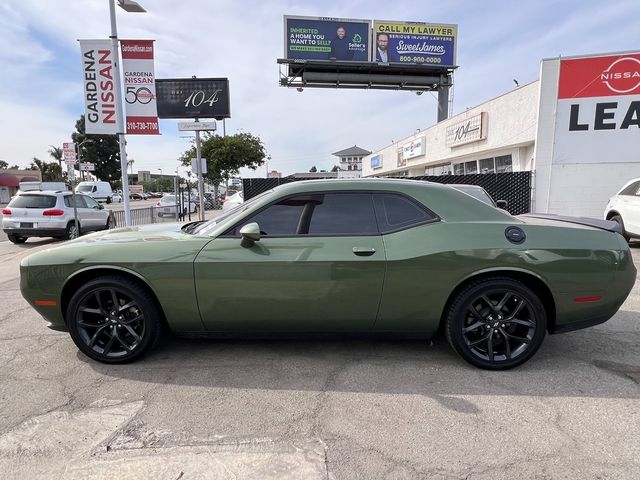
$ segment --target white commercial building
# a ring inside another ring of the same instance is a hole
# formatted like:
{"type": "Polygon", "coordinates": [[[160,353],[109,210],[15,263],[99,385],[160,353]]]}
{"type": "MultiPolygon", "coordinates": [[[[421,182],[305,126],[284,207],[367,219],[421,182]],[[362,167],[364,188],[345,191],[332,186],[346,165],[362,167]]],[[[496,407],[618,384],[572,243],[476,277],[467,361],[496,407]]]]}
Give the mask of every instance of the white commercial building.
{"type": "Polygon", "coordinates": [[[640,52],[611,54],[542,60],[540,80],[523,86],[452,117],[371,154],[363,160],[363,176],[410,176],[533,171],[532,211],[579,216],[601,216],[608,200],[629,178],[640,177],[640,52]]]}

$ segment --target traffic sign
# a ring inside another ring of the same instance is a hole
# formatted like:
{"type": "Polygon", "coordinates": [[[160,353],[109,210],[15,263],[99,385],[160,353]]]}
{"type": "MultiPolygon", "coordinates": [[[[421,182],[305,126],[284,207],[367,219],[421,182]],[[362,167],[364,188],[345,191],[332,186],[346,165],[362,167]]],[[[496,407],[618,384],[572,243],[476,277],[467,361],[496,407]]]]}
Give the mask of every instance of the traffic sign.
{"type": "Polygon", "coordinates": [[[80,171],[94,171],[95,169],[95,164],[93,163],[83,162],[81,163],[80,164],[80,171]]]}
{"type": "Polygon", "coordinates": [[[74,165],[77,161],[75,143],[71,142],[64,142],[63,145],[63,152],[64,160],[67,165],[74,165]]]}
{"type": "Polygon", "coordinates": [[[216,131],[216,122],[179,122],[178,127],[179,131],[216,131]]]}

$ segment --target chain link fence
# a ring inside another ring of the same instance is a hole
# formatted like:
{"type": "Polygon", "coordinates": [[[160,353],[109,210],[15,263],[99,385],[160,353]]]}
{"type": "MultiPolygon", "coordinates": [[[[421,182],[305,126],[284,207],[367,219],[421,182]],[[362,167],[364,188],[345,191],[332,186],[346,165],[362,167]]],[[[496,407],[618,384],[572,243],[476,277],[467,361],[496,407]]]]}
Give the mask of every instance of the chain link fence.
{"type": "MultiPolygon", "coordinates": [[[[518,215],[530,212],[531,206],[532,171],[521,171],[519,172],[511,172],[491,174],[480,174],[456,175],[401,177],[405,179],[427,181],[446,184],[462,184],[479,185],[487,191],[495,201],[500,200],[507,201],[507,211],[513,215],[518,215]]],[[[244,199],[245,201],[276,186],[306,179],[286,178],[253,178],[243,179],[244,199]]]]}

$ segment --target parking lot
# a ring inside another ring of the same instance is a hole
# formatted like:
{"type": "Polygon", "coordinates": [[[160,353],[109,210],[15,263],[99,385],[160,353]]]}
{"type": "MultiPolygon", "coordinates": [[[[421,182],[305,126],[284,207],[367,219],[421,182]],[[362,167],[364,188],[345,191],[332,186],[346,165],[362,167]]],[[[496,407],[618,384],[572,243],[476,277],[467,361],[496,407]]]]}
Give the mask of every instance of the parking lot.
{"type": "MultiPolygon", "coordinates": [[[[59,244],[50,239],[34,239],[16,246],[0,238],[0,283],[2,290],[0,321],[0,466],[4,478],[131,478],[186,479],[199,478],[450,479],[557,479],[640,479],[640,283],[613,319],[594,328],[548,337],[536,357],[522,367],[508,372],[490,372],[474,369],[457,357],[441,337],[433,342],[334,338],[321,340],[190,340],[173,338],[138,363],[113,367],[91,361],[78,352],[67,333],[52,331],[19,294],[19,261],[30,253],[59,244]]],[[[632,246],[636,266],[640,266],[640,243],[632,246]]]]}

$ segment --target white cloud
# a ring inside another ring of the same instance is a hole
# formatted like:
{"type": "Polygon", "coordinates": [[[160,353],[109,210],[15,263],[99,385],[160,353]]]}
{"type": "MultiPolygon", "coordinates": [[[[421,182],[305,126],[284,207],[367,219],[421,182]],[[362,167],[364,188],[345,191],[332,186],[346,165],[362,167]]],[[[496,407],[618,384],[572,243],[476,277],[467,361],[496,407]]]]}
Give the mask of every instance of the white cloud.
{"type": "MultiPolygon", "coordinates": [[[[128,14],[117,8],[119,37],[156,39],[156,73],[158,78],[181,77],[228,77],[230,81],[232,118],[227,121],[228,134],[241,129],[261,136],[272,158],[269,167],[288,173],[312,167],[329,168],[336,162],[330,153],[356,144],[370,150],[383,147],[435,122],[437,103],[429,93],[418,97],[408,92],[306,89],[302,93],[279,87],[276,59],[283,55],[282,14],[427,21],[459,24],[458,69],[455,75],[454,111],[459,112],[513,88],[513,77],[522,84],[537,78],[541,57],[635,49],[640,5],[636,0],[617,1],[615,6],[594,1],[512,3],[505,1],[469,3],[460,0],[426,5],[423,1],[388,2],[359,0],[348,2],[334,0],[320,3],[278,0],[267,2],[252,1],[162,0],[138,0],[148,9],[148,14],[128,14]]],[[[0,90],[1,128],[0,157],[8,161],[44,157],[49,143],[59,144],[67,140],[82,109],[82,98],[78,38],[106,38],[109,33],[109,16],[107,0],[71,2],[64,0],[4,0],[0,9],[0,90]]],[[[161,137],[128,137],[128,155],[136,160],[136,169],[175,171],[176,159],[190,144],[179,136],[174,121],[163,121],[161,137]]]]}

